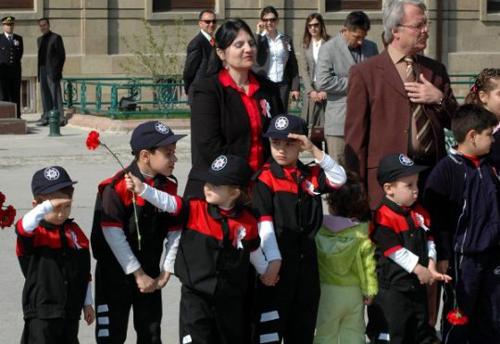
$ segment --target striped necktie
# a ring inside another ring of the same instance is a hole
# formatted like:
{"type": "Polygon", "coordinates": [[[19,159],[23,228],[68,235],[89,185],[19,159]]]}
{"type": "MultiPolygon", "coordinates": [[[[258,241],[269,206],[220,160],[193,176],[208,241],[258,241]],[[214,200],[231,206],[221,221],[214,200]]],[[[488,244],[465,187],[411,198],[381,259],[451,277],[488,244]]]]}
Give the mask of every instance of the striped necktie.
{"type": "MultiPolygon", "coordinates": [[[[411,150],[417,155],[422,154],[428,156],[434,148],[433,141],[434,139],[431,124],[431,122],[425,113],[421,104],[410,102],[411,122],[411,150]]],[[[417,80],[417,74],[413,59],[410,55],[403,58],[407,65],[406,70],[406,77],[408,82],[413,82],[417,80]]]]}

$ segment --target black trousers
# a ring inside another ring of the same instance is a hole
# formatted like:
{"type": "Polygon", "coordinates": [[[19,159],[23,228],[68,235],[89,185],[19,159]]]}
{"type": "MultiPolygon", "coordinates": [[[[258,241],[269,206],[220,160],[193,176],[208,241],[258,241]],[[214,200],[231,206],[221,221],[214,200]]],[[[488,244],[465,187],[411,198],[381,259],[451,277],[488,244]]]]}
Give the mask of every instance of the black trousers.
{"type": "Polygon", "coordinates": [[[61,83],[61,79],[53,79],[47,75],[46,69],[43,65],[40,68],[40,87],[43,109],[43,113],[41,117],[42,121],[47,121],[50,110],[58,110],[60,116],[60,120],[63,121],[64,119],[64,112],[62,98],[61,83]]]}
{"type": "Polygon", "coordinates": [[[254,327],[253,342],[257,344],[264,343],[279,343],[284,339],[285,344],[309,344],[313,343],[320,294],[319,275],[315,244],[312,240],[306,248],[301,258],[291,259],[284,256],[280,273],[280,279],[275,287],[266,287],[258,281],[255,292],[257,312],[254,327]]]}
{"type": "Polygon", "coordinates": [[[21,71],[6,71],[3,68],[0,72],[0,100],[15,103],[17,110],[17,118],[21,118],[21,105],[20,101],[21,83],[21,71]]]}
{"type": "Polygon", "coordinates": [[[50,319],[39,319],[35,318],[33,319],[26,319],[21,340],[21,344],[52,344],[56,343],[75,344],[79,344],[78,337],[79,323],[79,319],[64,319],[60,318],[50,319]]]}
{"type": "Polygon", "coordinates": [[[289,99],[290,93],[291,88],[288,82],[284,81],[278,83],[279,87],[280,98],[281,98],[285,111],[288,112],[289,99]]]}
{"type": "Polygon", "coordinates": [[[183,285],[181,290],[180,313],[180,322],[179,331],[181,344],[240,344],[248,342],[248,332],[244,330],[243,299],[241,295],[232,295],[221,290],[216,291],[215,296],[210,296],[184,286],[183,285]]]}
{"type": "Polygon", "coordinates": [[[384,317],[387,323],[391,344],[418,344],[431,343],[434,339],[429,335],[428,316],[428,309],[426,289],[423,287],[418,290],[410,292],[403,292],[391,289],[380,288],[378,293],[374,301],[375,306],[382,311],[384,317]]]}
{"type": "Polygon", "coordinates": [[[450,270],[448,271],[453,278],[453,284],[444,284],[444,297],[442,325],[443,339],[446,343],[467,344],[500,343],[500,252],[493,252],[488,254],[467,255],[455,257],[458,262],[456,266],[454,261],[450,261],[450,270]],[[446,314],[455,307],[455,293],[458,306],[469,318],[469,324],[461,326],[454,326],[446,321],[446,314]]]}
{"type": "Polygon", "coordinates": [[[160,329],[162,314],[162,306],[161,291],[158,290],[152,293],[141,293],[138,288],[132,275],[128,276],[124,275],[122,271],[118,271],[114,268],[109,268],[97,262],[95,277],[96,327],[95,335],[97,344],[121,344],[126,341],[128,322],[130,310],[133,306],[133,321],[135,330],[137,334],[137,344],[157,344],[161,343],[161,333],[160,329]]]}

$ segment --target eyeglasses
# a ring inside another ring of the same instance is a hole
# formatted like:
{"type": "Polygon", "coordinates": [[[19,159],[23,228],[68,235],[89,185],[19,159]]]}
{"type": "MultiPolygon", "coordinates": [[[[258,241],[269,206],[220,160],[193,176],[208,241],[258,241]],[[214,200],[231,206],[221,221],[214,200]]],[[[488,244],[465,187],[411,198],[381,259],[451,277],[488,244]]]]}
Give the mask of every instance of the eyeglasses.
{"type": "Polygon", "coordinates": [[[431,22],[429,21],[425,21],[418,24],[410,25],[405,25],[401,24],[397,25],[400,27],[404,27],[410,29],[416,30],[418,31],[422,31],[423,29],[427,29],[431,26],[431,22]]]}
{"type": "Polygon", "coordinates": [[[317,28],[321,25],[318,23],[312,23],[307,25],[309,29],[310,28],[317,28]]]}
{"type": "Polygon", "coordinates": [[[202,20],[204,23],[208,25],[212,23],[215,24],[217,23],[217,20],[215,19],[213,20],[202,20]]]}
{"type": "Polygon", "coordinates": [[[277,18],[275,17],[271,18],[264,18],[263,17],[262,22],[276,22],[277,18]]]}

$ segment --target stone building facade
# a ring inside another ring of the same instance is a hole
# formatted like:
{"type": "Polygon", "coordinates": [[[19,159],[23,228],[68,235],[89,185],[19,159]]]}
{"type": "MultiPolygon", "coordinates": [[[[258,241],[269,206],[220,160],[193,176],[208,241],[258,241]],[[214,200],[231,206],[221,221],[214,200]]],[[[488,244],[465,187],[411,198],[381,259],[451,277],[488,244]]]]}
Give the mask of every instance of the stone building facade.
{"type": "MultiPolygon", "coordinates": [[[[280,29],[294,38],[299,60],[302,61],[300,44],[304,30],[305,18],[310,12],[319,12],[324,15],[329,33],[334,34],[339,30],[347,13],[353,9],[364,9],[372,20],[372,28],[368,37],[377,42],[381,51],[382,15],[381,10],[384,0],[179,0],[0,0],[0,16],[11,15],[17,18],[15,31],[24,37],[25,51],[23,61],[23,103],[26,111],[36,111],[37,86],[36,79],[36,39],[38,35],[37,18],[50,17],[52,30],[62,35],[66,46],[67,60],[64,70],[64,76],[125,76],[121,63],[131,54],[124,40],[132,44],[131,37],[144,34],[144,20],[151,24],[154,34],[159,34],[161,25],[165,25],[167,35],[175,31],[173,26],[176,20],[183,19],[182,38],[184,45],[197,33],[197,16],[200,9],[208,7],[215,10],[220,21],[226,18],[237,17],[245,19],[252,28],[256,26],[260,9],[267,5],[274,5],[280,13],[280,29]]],[[[426,0],[431,21],[429,45],[426,54],[444,62],[451,73],[475,73],[487,66],[500,67],[500,0],[426,0]]],[[[183,53],[179,57],[179,65],[182,65],[183,53]]]]}

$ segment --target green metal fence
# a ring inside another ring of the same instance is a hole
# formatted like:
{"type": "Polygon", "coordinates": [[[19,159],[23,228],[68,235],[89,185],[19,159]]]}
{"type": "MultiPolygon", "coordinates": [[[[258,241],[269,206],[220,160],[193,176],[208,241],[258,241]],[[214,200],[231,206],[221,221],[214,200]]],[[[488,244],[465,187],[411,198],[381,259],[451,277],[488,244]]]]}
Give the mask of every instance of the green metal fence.
{"type": "MultiPolygon", "coordinates": [[[[187,97],[184,91],[183,83],[172,79],[154,80],[150,78],[140,77],[136,78],[118,77],[85,78],[68,77],[63,79],[64,87],[64,101],[65,107],[74,109],[78,112],[84,114],[95,114],[108,116],[112,118],[124,118],[131,117],[135,118],[146,117],[188,117],[190,112],[187,102],[187,97]]],[[[451,74],[450,78],[457,99],[463,100],[474,81],[475,75],[471,74],[451,74]]],[[[290,113],[300,113],[303,102],[299,100],[290,104],[290,113]]]]}

